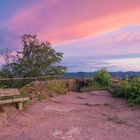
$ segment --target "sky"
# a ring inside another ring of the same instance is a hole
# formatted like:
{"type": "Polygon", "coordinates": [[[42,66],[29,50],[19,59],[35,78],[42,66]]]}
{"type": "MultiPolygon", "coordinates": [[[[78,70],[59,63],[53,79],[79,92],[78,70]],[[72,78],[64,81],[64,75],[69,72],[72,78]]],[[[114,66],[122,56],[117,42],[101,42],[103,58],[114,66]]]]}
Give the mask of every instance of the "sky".
{"type": "MultiPolygon", "coordinates": [[[[0,0],[0,50],[8,48],[14,51],[21,50],[22,46],[20,38],[23,34],[36,34],[41,41],[49,40],[52,44],[53,48],[64,53],[63,63],[61,64],[68,66],[68,72],[88,71],[87,72],[95,71],[103,67],[107,68],[110,71],[140,71],[140,15],[139,17],[140,9],[140,0],[11,0],[0,0]]],[[[1,59],[0,63],[2,63],[1,59]]]]}

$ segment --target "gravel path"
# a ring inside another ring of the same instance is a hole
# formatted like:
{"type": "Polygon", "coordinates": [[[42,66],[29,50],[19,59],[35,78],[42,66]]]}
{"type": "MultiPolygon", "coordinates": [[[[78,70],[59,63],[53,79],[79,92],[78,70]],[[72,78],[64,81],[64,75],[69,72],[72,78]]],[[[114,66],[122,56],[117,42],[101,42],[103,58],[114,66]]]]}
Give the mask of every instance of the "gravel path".
{"type": "Polygon", "coordinates": [[[54,97],[47,101],[39,102],[29,105],[28,109],[24,111],[17,111],[15,108],[11,107],[0,113],[0,140],[131,140],[135,139],[136,140],[140,140],[140,108],[136,107],[130,108],[125,100],[119,99],[113,97],[106,91],[98,90],[100,91],[95,91],[88,93],[68,93],[67,95],[54,97]]]}

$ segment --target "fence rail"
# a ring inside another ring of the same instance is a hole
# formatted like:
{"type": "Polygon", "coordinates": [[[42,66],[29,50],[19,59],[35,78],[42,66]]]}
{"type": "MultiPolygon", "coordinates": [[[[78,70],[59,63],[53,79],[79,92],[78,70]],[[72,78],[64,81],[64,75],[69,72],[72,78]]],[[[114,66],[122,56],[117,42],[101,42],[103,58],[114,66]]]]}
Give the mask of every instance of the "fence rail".
{"type": "Polygon", "coordinates": [[[64,75],[51,75],[53,76],[48,76],[34,77],[30,77],[16,78],[0,78],[0,81],[4,81],[15,80],[34,80],[39,79],[52,78],[57,78],[62,76],[64,75]]]}
{"type": "Polygon", "coordinates": [[[29,83],[37,80],[45,81],[55,79],[62,79],[60,78],[64,75],[53,75],[51,76],[46,76],[34,77],[30,77],[16,78],[0,78],[0,88],[20,88],[29,83]]]}

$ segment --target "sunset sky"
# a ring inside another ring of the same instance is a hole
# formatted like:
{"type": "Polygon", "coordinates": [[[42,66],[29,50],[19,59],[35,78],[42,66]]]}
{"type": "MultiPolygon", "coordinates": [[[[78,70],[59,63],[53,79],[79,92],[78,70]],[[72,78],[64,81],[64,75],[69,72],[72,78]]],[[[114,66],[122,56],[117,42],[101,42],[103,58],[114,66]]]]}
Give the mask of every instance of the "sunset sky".
{"type": "Polygon", "coordinates": [[[0,0],[0,49],[10,48],[14,51],[22,49],[22,44],[21,46],[20,39],[21,35],[25,34],[36,34],[41,41],[49,40],[53,44],[53,48],[64,53],[63,64],[68,66],[68,71],[72,72],[83,71],[94,71],[102,67],[106,67],[110,71],[140,71],[140,0],[0,0]]]}

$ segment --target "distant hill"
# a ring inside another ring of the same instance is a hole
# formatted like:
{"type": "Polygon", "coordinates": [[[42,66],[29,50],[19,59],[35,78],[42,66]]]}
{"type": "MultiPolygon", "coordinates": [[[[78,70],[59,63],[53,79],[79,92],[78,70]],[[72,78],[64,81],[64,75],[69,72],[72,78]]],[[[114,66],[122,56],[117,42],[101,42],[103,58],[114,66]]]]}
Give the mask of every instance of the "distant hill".
{"type": "MultiPolygon", "coordinates": [[[[91,77],[95,76],[96,72],[79,72],[75,73],[66,73],[64,76],[64,78],[78,78],[91,77]]],[[[126,76],[127,74],[129,78],[130,77],[140,76],[140,70],[139,72],[127,71],[129,72],[124,72],[118,71],[120,72],[109,72],[112,77],[116,77],[125,78],[126,76]]]]}

